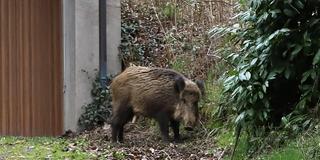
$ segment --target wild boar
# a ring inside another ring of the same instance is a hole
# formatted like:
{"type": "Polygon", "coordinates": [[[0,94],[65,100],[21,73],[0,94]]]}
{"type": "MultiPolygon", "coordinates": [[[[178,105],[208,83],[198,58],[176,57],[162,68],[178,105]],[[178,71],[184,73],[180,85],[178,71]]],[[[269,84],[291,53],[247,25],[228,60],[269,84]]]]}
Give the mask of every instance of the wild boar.
{"type": "Polygon", "coordinates": [[[132,119],[134,115],[139,116],[143,116],[153,118],[158,122],[160,129],[162,138],[165,142],[169,140],[169,125],[172,127],[174,135],[174,140],[180,140],[179,127],[181,121],[183,122],[186,130],[192,130],[197,123],[199,115],[198,110],[198,103],[202,94],[204,93],[204,85],[202,81],[197,81],[196,83],[192,81],[176,71],[169,69],[144,67],[138,66],[130,66],[112,80],[111,86],[112,100],[112,117],[111,121],[112,135],[112,141],[114,142],[118,141],[123,143],[123,128],[126,123],[132,119]]]}

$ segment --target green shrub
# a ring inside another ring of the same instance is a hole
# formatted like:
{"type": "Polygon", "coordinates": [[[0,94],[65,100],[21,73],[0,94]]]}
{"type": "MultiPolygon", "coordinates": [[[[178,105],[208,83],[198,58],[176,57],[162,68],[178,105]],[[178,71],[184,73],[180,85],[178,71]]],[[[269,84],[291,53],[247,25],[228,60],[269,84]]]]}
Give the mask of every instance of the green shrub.
{"type": "MultiPolygon", "coordinates": [[[[109,84],[104,90],[100,83],[100,80],[98,76],[93,83],[92,86],[91,94],[92,98],[92,102],[88,104],[83,106],[84,111],[80,117],[78,123],[81,129],[84,129],[89,130],[94,128],[95,127],[103,125],[107,120],[107,118],[111,116],[111,97],[109,84]]],[[[108,82],[110,82],[110,79],[108,79],[108,82]]]]}
{"type": "Polygon", "coordinates": [[[120,51],[119,56],[123,64],[124,68],[129,66],[131,63],[144,66],[154,65],[156,58],[163,57],[164,41],[164,34],[159,30],[161,30],[157,20],[152,18],[153,13],[153,9],[142,4],[137,3],[137,4],[129,0],[122,0],[121,3],[121,43],[119,47],[120,51]]]}
{"type": "Polygon", "coordinates": [[[295,129],[298,132],[309,126],[312,117],[316,117],[319,113],[320,89],[319,85],[320,67],[320,18],[319,9],[320,1],[308,0],[250,0],[247,5],[238,5],[245,10],[235,17],[239,19],[239,24],[224,28],[215,27],[212,31],[212,37],[219,35],[228,35],[229,41],[227,46],[238,46],[240,49],[230,48],[222,49],[230,53],[227,58],[234,67],[227,72],[224,84],[224,91],[229,104],[237,114],[235,121],[236,127],[245,129],[249,134],[251,138],[251,142],[257,142],[253,137],[262,137],[266,135],[271,128],[289,124],[289,128],[295,129]],[[290,120],[295,120],[296,127],[292,127],[290,120]]]}

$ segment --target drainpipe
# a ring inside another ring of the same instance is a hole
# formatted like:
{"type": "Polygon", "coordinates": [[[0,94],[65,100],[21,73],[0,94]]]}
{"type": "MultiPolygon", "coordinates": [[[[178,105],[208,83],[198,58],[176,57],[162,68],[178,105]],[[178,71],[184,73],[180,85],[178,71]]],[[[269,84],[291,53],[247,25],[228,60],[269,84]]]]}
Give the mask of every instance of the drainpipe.
{"type": "Polygon", "coordinates": [[[106,31],[107,27],[106,26],[106,8],[107,8],[106,4],[106,0],[99,0],[99,72],[100,82],[103,89],[105,89],[107,84],[107,46],[106,31]]]}

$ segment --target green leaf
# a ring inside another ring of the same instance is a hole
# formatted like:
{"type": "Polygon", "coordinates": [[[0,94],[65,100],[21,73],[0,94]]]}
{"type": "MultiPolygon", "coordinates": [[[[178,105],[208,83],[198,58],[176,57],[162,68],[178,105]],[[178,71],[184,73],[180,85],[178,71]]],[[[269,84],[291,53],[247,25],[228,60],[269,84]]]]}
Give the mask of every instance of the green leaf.
{"type": "Polygon", "coordinates": [[[305,82],[309,77],[310,76],[310,72],[308,71],[309,72],[305,72],[303,75],[303,77],[301,81],[301,84],[305,82]]]}
{"type": "Polygon", "coordinates": [[[288,123],[288,119],[286,117],[282,117],[281,120],[283,124],[287,125],[288,123]]]}
{"type": "Polygon", "coordinates": [[[285,1],[285,3],[291,4],[292,2],[292,0],[289,0],[285,1]]]}
{"type": "Polygon", "coordinates": [[[296,13],[301,14],[299,10],[291,4],[289,4],[290,6],[296,13]]]}
{"type": "Polygon", "coordinates": [[[292,52],[292,57],[294,57],[301,51],[303,47],[301,45],[297,44],[292,52]]]}
{"type": "Polygon", "coordinates": [[[320,49],[319,49],[313,59],[313,63],[312,64],[314,65],[319,64],[320,60],[320,49]]]}
{"type": "Polygon", "coordinates": [[[275,78],[277,74],[277,73],[278,72],[274,71],[270,73],[269,74],[267,78],[269,80],[275,79],[275,78]]]}
{"type": "Polygon", "coordinates": [[[286,75],[284,75],[286,79],[289,79],[291,74],[291,70],[288,68],[287,67],[284,73],[286,75]]]}
{"type": "Polygon", "coordinates": [[[267,112],[264,111],[263,114],[264,119],[266,120],[268,116],[267,117],[267,112]]]}
{"type": "Polygon", "coordinates": [[[263,99],[263,94],[260,90],[258,93],[259,94],[259,98],[262,99],[263,99]]]}
{"type": "Polygon", "coordinates": [[[254,110],[252,109],[250,109],[246,111],[248,113],[246,114],[252,117],[254,114],[254,110]]]}
{"type": "Polygon", "coordinates": [[[239,76],[239,78],[241,81],[246,80],[246,77],[244,73],[240,73],[239,76]]]}
{"type": "Polygon", "coordinates": [[[308,120],[303,123],[303,128],[305,128],[310,124],[311,120],[311,119],[308,120]]]}
{"type": "Polygon", "coordinates": [[[288,9],[284,9],[283,11],[286,16],[291,17],[295,16],[294,12],[293,11],[288,9]]]}
{"type": "Polygon", "coordinates": [[[269,81],[266,81],[264,85],[267,87],[269,87],[269,81]]]}
{"type": "Polygon", "coordinates": [[[239,75],[239,79],[242,81],[249,80],[251,77],[251,73],[249,72],[241,72],[239,75]]]}
{"type": "Polygon", "coordinates": [[[250,72],[246,72],[245,74],[246,78],[246,80],[250,80],[251,76],[251,73],[250,72]]]}
{"type": "Polygon", "coordinates": [[[266,93],[267,91],[266,86],[264,85],[262,85],[263,92],[266,93]]]}
{"type": "Polygon", "coordinates": [[[274,10],[272,10],[270,11],[271,15],[272,18],[276,18],[277,14],[282,12],[280,11],[282,10],[276,9],[274,10]]]}
{"type": "Polygon", "coordinates": [[[255,49],[258,50],[263,48],[264,47],[264,43],[260,43],[260,45],[259,43],[255,49]]]}
{"type": "Polygon", "coordinates": [[[316,79],[317,73],[314,71],[312,71],[311,73],[311,77],[314,81],[316,79]]]}
{"type": "Polygon", "coordinates": [[[243,122],[243,120],[245,116],[245,112],[242,112],[242,113],[238,115],[235,121],[236,124],[239,124],[242,120],[243,122]]]}
{"type": "Polygon", "coordinates": [[[304,5],[300,0],[296,0],[294,1],[296,6],[301,9],[305,8],[304,7],[304,5]]]}
{"type": "Polygon", "coordinates": [[[305,108],[306,104],[306,99],[305,98],[301,100],[296,106],[298,109],[303,110],[305,108]]]}
{"type": "Polygon", "coordinates": [[[306,31],[303,36],[304,40],[304,46],[310,46],[311,44],[310,34],[308,34],[308,31],[306,31]]]}
{"type": "Polygon", "coordinates": [[[250,65],[252,66],[257,62],[258,58],[255,58],[251,61],[250,65]]]}
{"type": "Polygon", "coordinates": [[[317,19],[312,19],[310,22],[310,26],[312,27],[319,22],[320,19],[319,18],[317,19]]]}

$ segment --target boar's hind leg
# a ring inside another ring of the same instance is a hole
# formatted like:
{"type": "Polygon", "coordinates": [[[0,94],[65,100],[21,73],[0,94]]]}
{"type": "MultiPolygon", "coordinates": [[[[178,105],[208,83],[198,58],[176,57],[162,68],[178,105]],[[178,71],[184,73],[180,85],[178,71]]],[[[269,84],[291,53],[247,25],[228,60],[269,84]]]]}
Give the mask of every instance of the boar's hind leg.
{"type": "Polygon", "coordinates": [[[117,121],[116,123],[114,119],[116,118],[113,118],[111,126],[112,130],[112,142],[117,142],[117,136],[119,132],[119,126],[117,125],[117,121]]]}
{"type": "Polygon", "coordinates": [[[133,112],[132,107],[128,106],[121,106],[117,112],[118,113],[114,113],[114,115],[112,119],[112,141],[115,142],[118,140],[119,142],[123,142],[123,129],[125,124],[132,119],[133,115],[133,112]]]}
{"type": "Polygon", "coordinates": [[[174,120],[170,120],[172,131],[173,129],[174,135],[174,139],[175,141],[179,141],[180,140],[179,127],[180,124],[179,121],[174,120]]]}
{"type": "Polygon", "coordinates": [[[161,134],[163,141],[168,142],[169,140],[169,119],[167,115],[168,114],[163,113],[159,113],[156,117],[157,122],[159,123],[159,127],[160,127],[161,134]]]}

